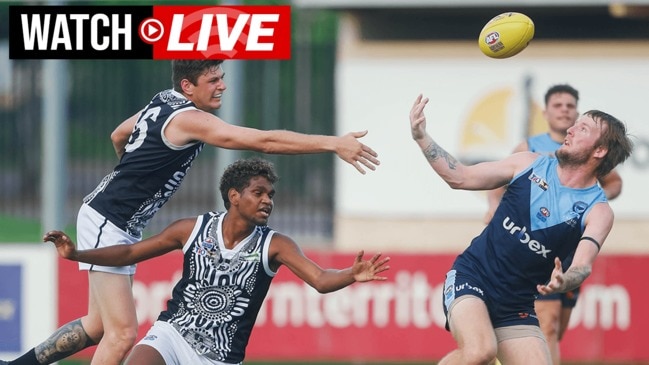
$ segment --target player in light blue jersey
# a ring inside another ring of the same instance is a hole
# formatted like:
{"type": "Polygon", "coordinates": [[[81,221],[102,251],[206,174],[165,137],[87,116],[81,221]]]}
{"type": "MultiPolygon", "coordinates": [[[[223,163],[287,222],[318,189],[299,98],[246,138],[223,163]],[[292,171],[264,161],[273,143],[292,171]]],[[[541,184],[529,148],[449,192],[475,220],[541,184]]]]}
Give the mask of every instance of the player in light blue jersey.
{"type": "Polygon", "coordinates": [[[499,161],[481,163],[470,166],[463,165],[437,144],[427,132],[424,108],[429,100],[419,94],[410,112],[411,134],[435,172],[454,189],[471,190],[489,190],[508,184],[508,188],[488,225],[456,259],[446,277],[443,296],[448,328],[459,346],[442,359],[440,364],[489,364],[496,356],[505,364],[552,365],[551,355],[535,314],[534,303],[537,295],[571,290],[579,286],[590,274],[593,263],[613,224],[613,213],[597,180],[629,157],[633,147],[623,123],[607,113],[594,110],[586,112],[569,129],[565,140],[554,158],[530,152],[519,152],[499,161]],[[573,259],[571,266],[563,269],[561,262],[572,254],[573,259]]]}
{"type": "MultiPolygon", "coordinates": [[[[578,111],[579,91],[567,84],[560,84],[550,87],[545,94],[545,109],[543,114],[548,124],[549,132],[535,135],[524,140],[515,148],[514,152],[530,151],[545,155],[554,156],[555,151],[562,145],[566,137],[568,128],[572,126],[579,115],[578,111]]],[[[551,353],[554,365],[560,365],[560,350],[559,343],[563,337],[568,326],[573,308],[575,307],[579,296],[579,288],[563,293],[557,293],[539,297],[535,305],[541,328],[548,343],[551,353]]],[[[622,180],[619,174],[614,170],[605,176],[598,178],[600,184],[609,200],[616,198],[621,193],[622,185],[622,180]]],[[[489,222],[506,188],[502,187],[487,192],[489,207],[485,219],[485,223],[489,222]]],[[[570,257],[561,264],[565,267],[570,266],[570,257]]]]}
{"type": "Polygon", "coordinates": [[[351,267],[344,269],[323,269],[304,255],[300,248],[290,237],[276,232],[267,226],[273,208],[274,182],[278,179],[271,162],[259,159],[238,160],[228,167],[221,178],[220,190],[228,212],[210,212],[196,217],[177,220],[157,235],[134,244],[115,245],[98,249],[78,250],[66,234],[59,231],[48,232],[43,240],[54,242],[62,257],[77,261],[102,265],[130,265],[175,250],[183,250],[183,274],[175,286],[166,307],[147,334],[134,348],[126,360],[126,365],[138,365],[241,364],[245,357],[245,351],[258,314],[273,278],[282,265],[286,266],[298,277],[321,293],[336,291],[354,283],[387,279],[377,275],[389,269],[388,258],[381,259],[378,253],[369,260],[363,260],[363,250],[358,253],[351,267]]]}

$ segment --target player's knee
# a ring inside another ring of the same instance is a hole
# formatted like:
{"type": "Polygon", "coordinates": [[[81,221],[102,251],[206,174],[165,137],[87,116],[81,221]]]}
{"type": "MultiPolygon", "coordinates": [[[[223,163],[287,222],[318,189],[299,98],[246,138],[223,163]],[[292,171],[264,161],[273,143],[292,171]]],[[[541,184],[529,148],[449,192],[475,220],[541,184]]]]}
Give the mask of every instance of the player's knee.
{"type": "Polygon", "coordinates": [[[463,349],[463,363],[466,364],[485,365],[492,364],[497,354],[496,347],[490,346],[484,345],[486,346],[471,346],[468,348],[463,349]]]}
{"type": "Polygon", "coordinates": [[[106,332],[102,340],[108,342],[111,347],[117,352],[124,353],[128,352],[133,346],[137,338],[137,328],[126,328],[116,331],[106,332]]]}
{"type": "Polygon", "coordinates": [[[542,331],[544,335],[548,341],[556,341],[560,336],[559,331],[559,327],[557,323],[551,322],[541,326],[542,331]]]}

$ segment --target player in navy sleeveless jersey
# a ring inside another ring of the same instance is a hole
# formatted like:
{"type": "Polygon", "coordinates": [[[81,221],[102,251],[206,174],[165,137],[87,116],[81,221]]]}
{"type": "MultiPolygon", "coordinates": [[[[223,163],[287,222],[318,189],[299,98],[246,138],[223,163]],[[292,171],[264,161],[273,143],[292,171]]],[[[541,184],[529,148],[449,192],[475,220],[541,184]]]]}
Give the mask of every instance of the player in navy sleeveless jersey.
{"type": "MultiPolygon", "coordinates": [[[[567,84],[560,84],[550,87],[545,94],[545,109],[543,114],[549,127],[549,132],[532,136],[524,140],[515,148],[514,152],[530,151],[545,155],[554,156],[555,151],[562,145],[566,137],[568,128],[572,126],[579,116],[578,111],[579,91],[567,84]]],[[[579,296],[579,288],[563,293],[556,293],[539,297],[534,305],[541,327],[550,349],[554,365],[560,365],[560,350],[559,343],[567,329],[572,311],[575,306],[579,296]]],[[[621,192],[622,180],[619,174],[614,170],[598,179],[601,186],[609,200],[616,198],[621,192]]],[[[488,211],[485,217],[485,223],[489,222],[505,190],[505,186],[488,192],[488,211]]],[[[571,262],[570,257],[561,264],[565,267],[569,267],[571,262]]]]}
{"type": "Polygon", "coordinates": [[[569,130],[554,159],[531,152],[520,152],[502,160],[465,166],[438,145],[426,131],[426,118],[423,110],[429,100],[419,94],[410,112],[411,133],[434,171],[454,189],[473,190],[487,190],[510,184],[488,225],[456,259],[445,280],[443,298],[448,327],[459,347],[443,358],[439,364],[488,364],[497,356],[505,364],[552,364],[551,355],[535,314],[534,303],[537,295],[571,290],[579,286],[590,274],[593,263],[613,224],[613,213],[597,180],[629,157],[633,146],[627,135],[625,125],[609,114],[594,110],[584,113],[569,130]],[[570,255],[574,255],[570,267],[563,268],[561,262],[570,255]]]}
{"type": "Polygon", "coordinates": [[[99,249],[77,250],[74,243],[61,231],[50,231],[44,237],[44,241],[54,242],[60,255],[71,260],[102,265],[130,265],[178,249],[184,252],[183,273],[173,290],[172,297],[146,336],[136,345],[126,361],[127,365],[241,364],[245,357],[245,350],[258,313],[272,281],[280,266],[285,265],[297,276],[321,293],[336,291],[353,283],[387,279],[376,275],[389,269],[388,258],[380,259],[380,253],[366,261],[362,259],[364,251],[359,252],[350,268],[342,269],[323,269],[304,255],[299,247],[292,239],[269,228],[267,224],[273,208],[274,186],[277,177],[271,162],[259,159],[238,160],[228,167],[222,176],[220,190],[227,209],[225,213],[210,212],[196,217],[177,220],[157,235],[134,244],[116,245],[99,249]]]}
{"type": "MultiPolygon", "coordinates": [[[[177,191],[196,157],[206,144],[229,149],[254,151],[273,154],[334,153],[362,173],[367,169],[374,170],[379,163],[376,152],[358,141],[368,132],[355,132],[341,136],[309,135],[283,130],[266,131],[229,124],[212,114],[219,107],[226,88],[221,60],[181,60],[172,62],[172,75],[173,89],[165,90],[155,95],[146,107],[119,125],[110,136],[120,162],[84,200],[77,219],[77,241],[81,249],[93,248],[122,243],[134,243],[141,239],[142,231],[153,216],[177,191]]],[[[36,365],[49,364],[71,355],[87,347],[98,344],[91,363],[119,365],[136,340],[137,322],[131,287],[135,266],[110,267],[80,263],[80,270],[87,270],[89,283],[89,307],[86,315],[61,327],[45,341],[12,362],[12,365],[36,365]]]]}

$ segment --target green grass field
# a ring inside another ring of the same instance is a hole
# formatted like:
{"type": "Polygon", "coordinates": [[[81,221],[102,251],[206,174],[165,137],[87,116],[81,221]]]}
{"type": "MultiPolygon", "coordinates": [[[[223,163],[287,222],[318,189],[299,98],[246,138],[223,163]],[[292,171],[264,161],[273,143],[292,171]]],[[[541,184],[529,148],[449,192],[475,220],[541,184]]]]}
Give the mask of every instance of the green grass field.
{"type": "MultiPolygon", "coordinates": [[[[39,243],[44,233],[38,220],[34,220],[4,216],[0,215],[0,243],[39,243]]],[[[76,238],[76,228],[72,225],[65,228],[65,232],[76,238]]]]}
{"type": "Polygon", "coordinates": [[[41,229],[39,221],[34,220],[21,219],[5,216],[0,216],[0,242],[39,242],[42,234],[40,231],[41,229]]]}

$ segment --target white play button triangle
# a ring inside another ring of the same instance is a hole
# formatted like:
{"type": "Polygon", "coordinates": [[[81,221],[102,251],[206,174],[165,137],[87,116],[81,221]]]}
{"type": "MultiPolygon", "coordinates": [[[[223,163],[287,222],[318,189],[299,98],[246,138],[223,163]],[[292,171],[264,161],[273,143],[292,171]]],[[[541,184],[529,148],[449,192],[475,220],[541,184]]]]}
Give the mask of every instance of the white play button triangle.
{"type": "Polygon", "coordinates": [[[141,23],[139,27],[139,35],[142,40],[148,43],[152,43],[157,41],[161,39],[164,33],[164,27],[160,21],[154,18],[148,18],[141,23]]]}
{"type": "Polygon", "coordinates": [[[153,26],[154,25],[149,24],[147,30],[147,32],[148,36],[152,36],[156,34],[159,30],[158,28],[153,26]]]}

